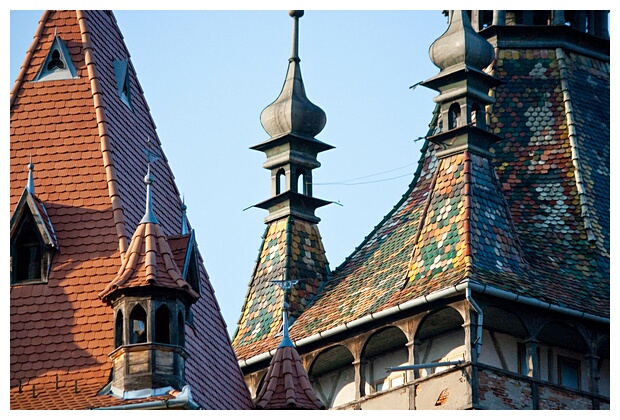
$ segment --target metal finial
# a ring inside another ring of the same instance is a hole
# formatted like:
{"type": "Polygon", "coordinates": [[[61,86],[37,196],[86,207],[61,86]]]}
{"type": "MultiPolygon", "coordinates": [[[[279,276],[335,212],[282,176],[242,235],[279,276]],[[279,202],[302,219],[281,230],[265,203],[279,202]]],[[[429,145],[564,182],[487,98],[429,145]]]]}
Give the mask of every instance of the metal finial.
{"type": "MultiPolygon", "coordinates": [[[[153,152],[147,149],[143,149],[147,155],[148,164],[147,162],[147,173],[144,179],[144,181],[147,186],[146,203],[146,207],[145,214],[140,223],[152,223],[159,224],[159,223],[153,212],[152,207],[152,193],[151,186],[154,181],[154,178],[150,171],[150,167],[152,162],[154,162],[160,158],[160,156],[153,152]]],[[[150,143],[150,138],[147,138],[147,144],[150,143]]]]}
{"type": "Polygon", "coordinates": [[[289,15],[294,18],[293,33],[293,47],[292,56],[288,60],[288,68],[285,82],[278,98],[263,110],[260,117],[261,124],[267,133],[273,138],[280,137],[286,134],[291,134],[306,139],[313,139],[324,127],[326,123],[326,117],[324,111],[309,101],[306,95],[301,73],[298,51],[299,38],[298,21],[299,17],[303,16],[303,11],[289,11],[289,15]]]}
{"type": "Polygon", "coordinates": [[[290,60],[294,60],[298,62],[300,61],[298,54],[299,36],[299,24],[298,19],[304,15],[304,10],[290,10],[289,13],[290,16],[293,17],[294,22],[293,27],[293,37],[292,54],[290,60]]]}
{"type": "Polygon", "coordinates": [[[181,235],[185,235],[189,233],[189,231],[187,223],[187,217],[186,213],[187,207],[185,204],[184,200],[184,196],[183,196],[181,209],[182,211],[181,231],[181,235]]]}
{"type": "Polygon", "coordinates": [[[35,194],[34,181],[33,179],[34,165],[32,162],[32,158],[30,155],[30,160],[28,166],[29,171],[27,184],[26,188],[31,194],[35,194]]]}
{"type": "Polygon", "coordinates": [[[289,305],[287,301],[287,296],[289,289],[299,281],[297,280],[275,280],[271,282],[278,285],[283,291],[283,306],[282,310],[283,322],[283,337],[279,347],[294,347],[289,335],[288,311],[289,305]]]}

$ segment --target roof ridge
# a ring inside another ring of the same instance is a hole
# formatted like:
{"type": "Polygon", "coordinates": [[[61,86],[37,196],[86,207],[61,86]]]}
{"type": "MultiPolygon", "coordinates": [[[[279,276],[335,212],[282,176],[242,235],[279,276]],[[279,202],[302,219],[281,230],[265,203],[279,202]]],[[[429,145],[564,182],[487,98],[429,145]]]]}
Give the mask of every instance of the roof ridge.
{"type": "Polygon", "coordinates": [[[586,189],[582,177],[581,170],[580,157],[578,147],[576,125],[573,116],[573,110],[571,97],[568,84],[567,71],[567,67],[562,48],[556,48],[556,52],[561,90],[563,95],[563,99],[567,126],[569,140],[571,147],[571,160],[574,166],[575,181],[580,203],[581,214],[583,218],[584,226],[587,235],[588,241],[593,242],[597,239],[593,231],[591,221],[586,189]]]}
{"type": "Polygon", "coordinates": [[[49,10],[45,10],[39,21],[39,24],[35,33],[33,40],[28,49],[25,57],[13,87],[10,93],[10,108],[12,108],[14,100],[17,98],[17,93],[23,82],[24,77],[27,70],[30,64],[33,55],[33,51],[40,41],[40,37],[45,27],[45,22],[49,16],[50,12],[49,10]]]}
{"type": "Polygon", "coordinates": [[[246,291],[236,328],[232,336],[231,342],[234,342],[237,335],[239,331],[239,327],[242,320],[243,320],[245,311],[248,306],[248,299],[253,290],[252,287],[255,277],[260,265],[260,261],[262,252],[269,229],[269,225],[268,223],[263,234],[261,243],[258,249],[258,255],[255,261],[254,268],[251,275],[246,291]]]}
{"type": "MultiPolygon", "coordinates": [[[[407,267],[411,267],[415,258],[417,253],[419,240],[427,215],[430,204],[432,200],[433,194],[438,176],[441,166],[442,165],[438,164],[435,169],[429,188],[424,207],[420,216],[418,225],[412,244],[413,249],[412,249],[410,258],[407,267]]],[[[409,268],[404,272],[405,280],[402,287],[403,289],[408,285],[409,281],[409,268]]]]}
{"type": "Polygon", "coordinates": [[[119,250],[122,262],[125,258],[128,247],[129,236],[127,235],[124,213],[124,209],[118,187],[118,182],[115,166],[113,162],[113,153],[112,146],[108,139],[110,137],[107,126],[108,123],[105,112],[105,104],[99,84],[99,76],[97,70],[97,65],[92,54],[92,46],[90,38],[90,32],[88,29],[88,18],[82,10],[77,10],[76,13],[83,43],[84,59],[90,81],[100,140],[108,188],[109,196],[111,200],[116,231],[119,242],[119,250]]]}

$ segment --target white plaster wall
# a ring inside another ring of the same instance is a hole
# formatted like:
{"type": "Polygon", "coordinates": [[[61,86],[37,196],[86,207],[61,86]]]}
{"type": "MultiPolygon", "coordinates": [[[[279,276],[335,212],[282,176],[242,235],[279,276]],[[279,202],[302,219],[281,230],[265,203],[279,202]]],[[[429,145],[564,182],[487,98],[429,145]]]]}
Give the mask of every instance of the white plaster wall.
{"type": "Polygon", "coordinates": [[[519,341],[516,337],[503,333],[494,332],[496,344],[491,338],[491,334],[486,330],[483,330],[483,336],[480,357],[479,355],[478,361],[485,364],[503,369],[503,368],[499,354],[499,350],[503,354],[508,370],[512,372],[518,372],[518,357],[517,344],[519,341]]]}
{"type": "Polygon", "coordinates": [[[314,379],[312,384],[318,397],[329,407],[335,407],[354,400],[355,398],[355,389],[354,370],[353,366],[348,366],[339,370],[331,372],[314,379]],[[319,386],[316,385],[317,380],[319,386]],[[331,395],[331,402],[329,400],[331,395]]]}
{"type": "MultiPolygon", "coordinates": [[[[418,345],[417,356],[421,359],[415,361],[416,364],[425,363],[432,363],[444,359],[448,356],[453,355],[456,357],[450,357],[449,360],[454,360],[458,358],[462,359],[464,357],[461,353],[465,353],[464,336],[464,331],[456,331],[430,339],[424,341],[418,345]]],[[[419,369],[420,377],[425,377],[433,373],[433,369],[419,369]]],[[[436,368],[435,372],[441,371],[443,368],[436,368]]]]}
{"type": "Polygon", "coordinates": [[[403,366],[408,364],[408,356],[406,348],[401,348],[388,353],[383,354],[374,358],[366,364],[365,371],[366,384],[365,389],[368,396],[372,391],[371,386],[374,386],[375,382],[385,378],[383,388],[384,391],[390,387],[389,383],[388,376],[392,378],[398,377],[402,377],[405,371],[399,371],[390,373],[386,372],[389,367],[403,366]]]}

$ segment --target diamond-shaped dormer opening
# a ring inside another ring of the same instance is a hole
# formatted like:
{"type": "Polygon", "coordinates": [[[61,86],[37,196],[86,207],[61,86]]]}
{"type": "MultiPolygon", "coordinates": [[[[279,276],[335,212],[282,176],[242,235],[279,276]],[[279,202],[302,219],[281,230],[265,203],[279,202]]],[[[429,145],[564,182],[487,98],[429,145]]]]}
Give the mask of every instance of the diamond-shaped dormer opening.
{"type": "Polygon", "coordinates": [[[60,36],[56,35],[47,56],[43,64],[39,70],[33,81],[35,82],[61,80],[72,79],[77,78],[77,73],[66,45],[60,36]]]}
{"type": "Polygon", "coordinates": [[[118,95],[121,101],[131,109],[132,108],[131,99],[131,87],[128,69],[128,60],[121,60],[119,61],[115,61],[114,64],[115,77],[117,86],[118,95]]]}

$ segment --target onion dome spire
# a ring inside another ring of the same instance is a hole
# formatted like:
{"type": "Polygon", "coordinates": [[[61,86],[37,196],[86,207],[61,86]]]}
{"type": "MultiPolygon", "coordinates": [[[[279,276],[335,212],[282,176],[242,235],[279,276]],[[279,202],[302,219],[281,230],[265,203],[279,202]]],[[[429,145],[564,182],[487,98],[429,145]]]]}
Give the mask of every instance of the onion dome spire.
{"type": "Polygon", "coordinates": [[[306,95],[300,68],[300,59],[298,55],[299,23],[299,18],[303,16],[303,11],[297,10],[288,12],[294,21],[293,30],[293,46],[286,77],[282,90],[278,98],[263,110],[260,117],[261,123],[266,132],[273,138],[279,137],[288,134],[292,134],[302,138],[313,139],[324,127],[326,123],[326,114],[322,109],[310,102],[306,95]]]}
{"type": "Polygon", "coordinates": [[[494,50],[490,43],[488,42],[473,29],[467,11],[461,10],[456,10],[451,12],[449,26],[445,33],[440,36],[431,46],[429,50],[429,54],[433,63],[443,71],[454,66],[463,66],[479,70],[488,66],[492,61],[494,57],[494,50]]]}

